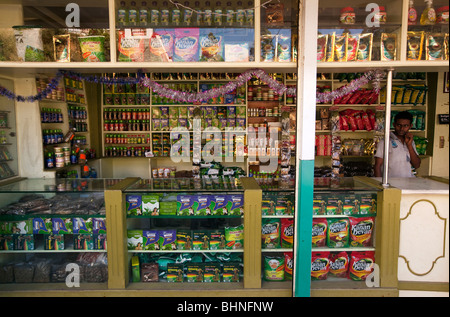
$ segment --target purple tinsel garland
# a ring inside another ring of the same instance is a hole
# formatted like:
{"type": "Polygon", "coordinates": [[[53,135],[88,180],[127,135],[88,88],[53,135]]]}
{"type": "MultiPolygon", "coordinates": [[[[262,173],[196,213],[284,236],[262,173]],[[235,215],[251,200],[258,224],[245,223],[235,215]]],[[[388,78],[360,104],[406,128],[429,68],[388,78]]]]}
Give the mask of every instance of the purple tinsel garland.
{"type": "MultiPolygon", "coordinates": [[[[66,71],[60,70],[43,91],[33,96],[26,97],[18,95],[11,91],[5,88],[0,86],[0,95],[4,96],[10,99],[14,99],[19,102],[29,102],[40,101],[57,88],[61,79],[65,77],[88,82],[108,85],[119,84],[135,84],[139,83],[151,89],[154,93],[167,98],[181,102],[194,103],[205,102],[216,97],[227,94],[244,85],[254,76],[266,84],[278,94],[296,95],[297,91],[295,87],[287,87],[283,84],[275,80],[262,69],[252,69],[245,72],[236,77],[236,79],[218,88],[213,88],[203,92],[192,93],[179,91],[167,88],[160,84],[144,76],[142,71],[139,70],[136,77],[119,77],[111,78],[106,76],[100,77],[89,75],[83,75],[70,71],[66,71]]],[[[317,93],[316,102],[326,103],[349,94],[357,90],[371,81],[373,82],[374,89],[378,94],[380,90],[380,82],[384,76],[383,70],[373,70],[367,72],[359,78],[352,81],[347,85],[341,87],[333,91],[324,93],[317,93]]]]}

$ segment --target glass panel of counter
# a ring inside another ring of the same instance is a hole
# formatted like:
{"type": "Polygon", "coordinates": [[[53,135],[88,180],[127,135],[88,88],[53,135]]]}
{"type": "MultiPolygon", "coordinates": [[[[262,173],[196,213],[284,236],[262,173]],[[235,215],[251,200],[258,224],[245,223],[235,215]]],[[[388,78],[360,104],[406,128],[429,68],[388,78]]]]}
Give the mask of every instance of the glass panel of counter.
{"type": "Polygon", "coordinates": [[[220,289],[229,282],[236,282],[235,287],[241,288],[243,279],[244,227],[243,218],[244,212],[244,190],[239,180],[224,177],[210,180],[186,178],[168,179],[150,179],[140,180],[130,186],[124,191],[127,220],[127,247],[131,273],[130,280],[134,286],[148,282],[193,283],[201,288],[199,282],[215,282],[220,289]]]}
{"type": "Polygon", "coordinates": [[[34,290],[33,283],[45,283],[48,287],[69,288],[67,277],[71,275],[70,285],[89,283],[96,283],[101,289],[106,288],[107,276],[106,229],[104,195],[104,190],[122,181],[118,179],[22,179],[0,187],[0,290],[34,290]]]}

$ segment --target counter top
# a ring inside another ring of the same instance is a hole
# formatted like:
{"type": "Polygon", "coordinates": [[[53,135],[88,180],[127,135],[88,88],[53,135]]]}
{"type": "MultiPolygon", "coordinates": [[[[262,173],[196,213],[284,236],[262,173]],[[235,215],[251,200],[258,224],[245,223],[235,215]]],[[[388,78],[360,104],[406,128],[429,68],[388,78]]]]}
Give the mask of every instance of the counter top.
{"type": "MultiPolygon", "coordinates": [[[[426,178],[416,177],[409,178],[389,178],[388,182],[391,186],[402,190],[402,194],[415,194],[419,193],[434,194],[449,194],[449,184],[441,182],[426,178]]],[[[375,177],[374,179],[378,181],[382,182],[382,177],[375,177]]]]}

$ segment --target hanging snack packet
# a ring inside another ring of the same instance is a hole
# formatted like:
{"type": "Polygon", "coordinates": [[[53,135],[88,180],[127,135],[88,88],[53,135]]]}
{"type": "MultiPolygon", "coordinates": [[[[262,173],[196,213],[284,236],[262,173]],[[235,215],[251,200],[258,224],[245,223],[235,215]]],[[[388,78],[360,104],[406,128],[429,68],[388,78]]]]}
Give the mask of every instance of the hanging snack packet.
{"type": "Polygon", "coordinates": [[[262,248],[270,249],[279,248],[280,246],[280,230],[281,224],[279,219],[273,219],[263,218],[262,223],[262,248]]]}
{"type": "Polygon", "coordinates": [[[422,56],[423,47],[424,33],[423,31],[419,32],[408,32],[407,37],[407,60],[421,60],[422,56]]]}
{"type": "Polygon", "coordinates": [[[324,34],[320,34],[318,35],[317,44],[317,62],[325,62],[326,60],[327,55],[327,51],[328,35],[327,34],[323,35],[324,34]]]}
{"type": "Polygon", "coordinates": [[[444,60],[445,58],[445,34],[427,34],[426,37],[426,59],[429,60],[444,60]]]}
{"type": "Polygon", "coordinates": [[[348,33],[345,34],[336,36],[334,46],[334,61],[340,62],[344,62],[347,61],[346,58],[346,51],[347,37],[348,33]]]}
{"type": "Polygon", "coordinates": [[[311,279],[314,280],[326,280],[329,272],[330,267],[330,263],[329,256],[330,252],[314,252],[316,253],[312,253],[311,266],[311,279]]]}
{"type": "Polygon", "coordinates": [[[346,47],[346,61],[356,61],[357,57],[357,52],[359,44],[358,36],[347,34],[347,37],[346,42],[347,40],[346,47]]]}
{"type": "Polygon", "coordinates": [[[284,257],[276,256],[265,256],[264,259],[264,279],[267,281],[283,281],[285,276],[285,261],[284,257]]]}
{"type": "Polygon", "coordinates": [[[374,227],[374,217],[349,217],[350,225],[350,247],[368,247],[372,246],[372,235],[374,227]]]}
{"type": "Polygon", "coordinates": [[[293,247],[294,229],[294,219],[282,218],[281,221],[281,247],[284,248],[291,248],[293,247]]]}
{"type": "Polygon", "coordinates": [[[328,222],[326,218],[313,218],[312,237],[312,247],[324,247],[326,243],[328,222]]]}
{"type": "Polygon", "coordinates": [[[333,219],[328,219],[327,242],[327,246],[331,248],[339,248],[348,246],[349,238],[349,223],[348,219],[331,218],[333,219]]]}
{"type": "Polygon", "coordinates": [[[381,38],[381,61],[391,61],[396,60],[396,56],[397,38],[396,34],[382,33],[381,38]]]}
{"type": "Polygon", "coordinates": [[[365,252],[352,252],[350,257],[350,261],[348,277],[353,280],[358,281],[362,281],[366,279],[368,275],[372,272],[375,262],[374,251],[367,251],[365,252]]]}
{"type": "Polygon", "coordinates": [[[335,253],[331,253],[330,258],[330,268],[329,273],[334,276],[337,277],[343,278],[347,277],[348,270],[349,264],[349,257],[347,253],[348,252],[343,251],[341,252],[335,253]]]}
{"type": "Polygon", "coordinates": [[[356,60],[359,61],[371,61],[372,57],[373,34],[374,33],[365,33],[359,35],[359,40],[357,53],[356,60]]]}
{"type": "Polygon", "coordinates": [[[226,249],[241,249],[243,248],[244,240],[244,228],[243,224],[235,227],[225,227],[225,237],[226,249]]]}

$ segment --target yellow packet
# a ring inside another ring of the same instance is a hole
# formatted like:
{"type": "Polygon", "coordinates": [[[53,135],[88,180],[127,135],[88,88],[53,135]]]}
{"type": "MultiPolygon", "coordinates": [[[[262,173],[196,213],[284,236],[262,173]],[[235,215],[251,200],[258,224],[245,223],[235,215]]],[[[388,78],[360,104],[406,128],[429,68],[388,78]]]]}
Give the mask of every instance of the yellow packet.
{"type": "Polygon", "coordinates": [[[422,31],[420,32],[408,32],[407,39],[407,60],[421,60],[422,57],[423,47],[424,32],[422,31]]]}

